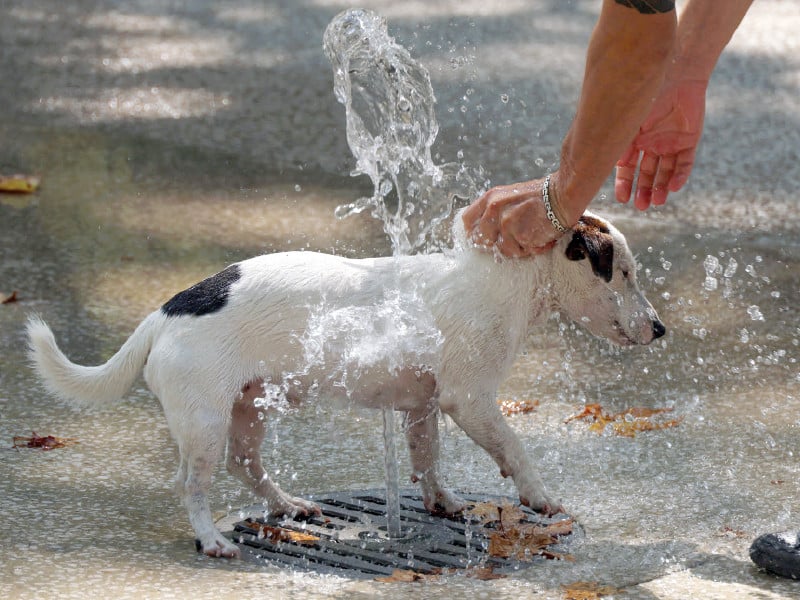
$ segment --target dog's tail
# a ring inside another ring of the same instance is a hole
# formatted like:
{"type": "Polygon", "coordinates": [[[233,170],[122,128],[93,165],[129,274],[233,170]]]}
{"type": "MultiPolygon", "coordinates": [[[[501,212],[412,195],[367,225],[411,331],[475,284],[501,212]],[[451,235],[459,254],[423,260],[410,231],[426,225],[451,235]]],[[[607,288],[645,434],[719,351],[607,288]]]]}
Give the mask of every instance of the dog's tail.
{"type": "Polygon", "coordinates": [[[52,332],[48,325],[38,317],[34,316],[29,319],[27,325],[29,344],[29,356],[37,373],[47,390],[58,397],[82,406],[98,406],[121,398],[130,388],[146,362],[153,341],[158,313],[153,313],[143,321],[115,355],[104,364],[96,366],[83,366],[72,363],[59,348],[52,332]]]}

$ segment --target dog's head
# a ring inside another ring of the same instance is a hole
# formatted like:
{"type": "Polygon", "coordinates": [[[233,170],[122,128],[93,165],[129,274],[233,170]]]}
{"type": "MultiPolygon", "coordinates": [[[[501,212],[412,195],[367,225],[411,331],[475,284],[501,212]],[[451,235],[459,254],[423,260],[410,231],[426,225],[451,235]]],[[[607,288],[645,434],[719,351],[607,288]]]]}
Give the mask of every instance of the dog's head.
{"type": "Polygon", "coordinates": [[[665,334],[665,328],[654,309],[639,288],[636,277],[636,263],[623,235],[607,221],[587,211],[575,227],[561,238],[553,250],[554,260],[552,284],[559,310],[596,336],[605,338],[619,345],[648,344],[665,334]]]}

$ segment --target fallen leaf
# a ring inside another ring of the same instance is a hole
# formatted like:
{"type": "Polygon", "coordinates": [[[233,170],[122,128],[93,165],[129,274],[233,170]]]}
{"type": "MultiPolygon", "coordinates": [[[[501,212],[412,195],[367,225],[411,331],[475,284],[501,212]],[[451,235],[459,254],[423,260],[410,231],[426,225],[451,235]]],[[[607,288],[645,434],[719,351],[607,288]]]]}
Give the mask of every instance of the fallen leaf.
{"type": "Polygon", "coordinates": [[[518,560],[531,560],[538,555],[546,558],[572,560],[571,556],[552,552],[548,547],[557,543],[560,536],[567,535],[572,532],[573,519],[567,519],[547,525],[528,523],[522,523],[515,526],[499,529],[489,534],[489,541],[488,554],[500,558],[514,558],[518,560]]]}
{"type": "Polygon", "coordinates": [[[388,576],[375,578],[375,581],[391,583],[407,583],[429,581],[434,581],[440,579],[441,572],[436,572],[429,574],[419,573],[412,570],[396,569],[388,576]]]}
{"type": "Polygon", "coordinates": [[[510,527],[527,520],[528,516],[521,508],[508,502],[501,504],[497,504],[490,502],[481,502],[467,508],[465,514],[470,517],[476,517],[484,526],[495,522],[499,523],[502,527],[510,527]]]}
{"type": "Polygon", "coordinates": [[[635,437],[636,432],[660,430],[677,426],[682,422],[682,418],[675,419],[659,422],[655,422],[645,419],[638,418],[633,420],[616,422],[612,424],[613,429],[616,435],[627,437],[635,437]]]}
{"type": "Polygon", "coordinates": [[[247,526],[252,529],[258,532],[259,537],[263,537],[273,542],[288,542],[303,545],[314,545],[320,538],[311,534],[308,534],[285,528],[273,526],[250,519],[246,519],[247,526]]]}
{"type": "Polygon", "coordinates": [[[468,567],[464,572],[466,577],[483,581],[494,580],[508,577],[503,574],[494,572],[493,567],[489,566],[477,566],[473,567],[468,567]]]}
{"type": "Polygon", "coordinates": [[[22,175],[19,174],[10,176],[0,176],[0,192],[5,193],[14,193],[27,194],[35,192],[38,188],[40,183],[40,178],[35,176],[22,175]]]}
{"type": "Polygon", "coordinates": [[[517,414],[526,414],[534,411],[540,404],[538,400],[522,400],[498,399],[497,401],[504,416],[509,416],[517,414]]]}
{"type": "Polygon", "coordinates": [[[673,411],[673,408],[656,408],[652,409],[636,407],[614,414],[606,413],[600,404],[586,404],[582,411],[566,419],[565,424],[575,420],[591,421],[589,430],[602,435],[610,424],[615,435],[626,437],[634,437],[637,432],[659,430],[677,426],[683,421],[682,417],[665,421],[652,421],[652,417],[673,411]]]}
{"type": "Polygon", "coordinates": [[[731,527],[726,525],[721,528],[717,533],[717,536],[721,537],[734,538],[750,538],[749,534],[741,530],[735,529],[731,527]]]}
{"type": "Polygon", "coordinates": [[[15,289],[10,295],[6,297],[1,301],[0,300],[0,304],[4,305],[18,302],[19,301],[18,297],[18,293],[15,289]]]}
{"type": "Polygon", "coordinates": [[[596,582],[576,582],[568,585],[562,586],[564,593],[564,600],[595,600],[605,596],[610,596],[626,592],[608,585],[602,585],[596,582]]]}
{"type": "Polygon", "coordinates": [[[31,437],[19,436],[13,436],[13,448],[39,448],[43,450],[50,450],[69,446],[79,443],[75,438],[59,438],[51,435],[45,436],[39,436],[33,431],[31,437]]]}

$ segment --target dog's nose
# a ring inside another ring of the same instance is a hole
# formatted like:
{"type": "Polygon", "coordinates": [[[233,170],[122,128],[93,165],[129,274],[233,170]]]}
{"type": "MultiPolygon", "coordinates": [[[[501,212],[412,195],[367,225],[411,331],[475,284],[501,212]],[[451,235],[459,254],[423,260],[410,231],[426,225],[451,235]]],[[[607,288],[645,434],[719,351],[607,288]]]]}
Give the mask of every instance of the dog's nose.
{"type": "Polygon", "coordinates": [[[656,319],[652,322],[653,338],[654,339],[660,338],[665,334],[666,330],[664,325],[661,321],[656,319]]]}

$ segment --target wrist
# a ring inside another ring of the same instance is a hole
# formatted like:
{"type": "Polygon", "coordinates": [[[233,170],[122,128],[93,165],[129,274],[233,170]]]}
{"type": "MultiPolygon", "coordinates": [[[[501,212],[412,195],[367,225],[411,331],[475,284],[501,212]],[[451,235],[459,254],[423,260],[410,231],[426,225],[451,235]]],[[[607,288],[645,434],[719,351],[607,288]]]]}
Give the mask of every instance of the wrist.
{"type": "Polygon", "coordinates": [[[583,213],[584,207],[576,208],[574,203],[570,200],[575,197],[569,195],[569,190],[566,184],[561,168],[550,175],[549,188],[549,199],[550,207],[557,221],[564,227],[568,229],[573,227],[578,221],[583,213]]]}

